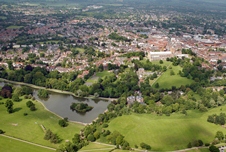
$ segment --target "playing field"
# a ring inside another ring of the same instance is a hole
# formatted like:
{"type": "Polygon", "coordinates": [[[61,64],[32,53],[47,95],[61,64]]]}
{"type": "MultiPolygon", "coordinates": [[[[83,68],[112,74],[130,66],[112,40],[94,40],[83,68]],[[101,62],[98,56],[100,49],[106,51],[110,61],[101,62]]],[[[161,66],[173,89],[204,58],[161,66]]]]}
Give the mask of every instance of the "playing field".
{"type": "Polygon", "coordinates": [[[187,144],[192,141],[201,139],[205,143],[210,143],[214,138],[215,134],[218,130],[226,133],[225,128],[221,127],[221,126],[206,122],[208,115],[222,112],[226,110],[226,106],[224,106],[221,112],[220,108],[216,108],[209,111],[205,113],[201,113],[197,111],[189,111],[187,116],[180,114],[173,114],[170,116],[157,116],[153,114],[135,114],[119,117],[111,121],[109,125],[109,128],[111,131],[116,130],[120,132],[131,145],[133,148],[135,144],[139,146],[142,141],[148,144],[152,147],[152,150],[161,151],[167,151],[187,148],[187,144]]]}
{"type": "MultiPolygon", "coordinates": [[[[84,126],[80,125],[81,124],[69,123],[68,127],[63,128],[59,126],[58,122],[60,118],[53,114],[45,110],[44,108],[39,102],[35,101],[34,102],[38,110],[34,111],[30,111],[30,110],[26,105],[26,101],[28,101],[29,100],[24,100],[20,102],[14,102],[14,113],[10,114],[7,113],[5,105],[3,104],[0,105],[0,129],[1,129],[6,132],[4,133],[7,135],[22,139],[28,141],[39,144],[56,148],[60,145],[56,144],[51,144],[50,142],[43,139],[45,134],[45,130],[49,129],[54,133],[55,133],[62,139],[62,143],[64,143],[66,139],[67,140],[71,140],[75,133],[79,133],[80,131],[84,126]],[[24,116],[24,112],[25,113],[29,114],[26,116],[24,116]]],[[[5,98],[4,100],[0,100],[0,102],[5,101],[5,98]]]]}

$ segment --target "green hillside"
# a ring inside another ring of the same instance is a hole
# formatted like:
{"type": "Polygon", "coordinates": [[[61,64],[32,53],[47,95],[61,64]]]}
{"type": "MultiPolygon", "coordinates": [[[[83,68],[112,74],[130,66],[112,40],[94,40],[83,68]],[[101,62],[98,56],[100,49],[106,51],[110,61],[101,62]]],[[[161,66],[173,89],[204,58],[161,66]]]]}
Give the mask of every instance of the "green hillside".
{"type": "Polygon", "coordinates": [[[119,131],[131,145],[131,146],[138,145],[142,142],[149,143],[153,150],[158,151],[169,151],[174,150],[183,149],[187,148],[188,143],[197,140],[201,139],[204,143],[208,143],[212,142],[214,138],[217,131],[223,131],[225,135],[226,132],[225,128],[221,127],[221,126],[209,123],[207,120],[208,115],[216,113],[219,113],[226,110],[226,106],[224,106],[221,111],[220,108],[211,109],[209,112],[203,113],[198,112],[194,111],[189,111],[187,116],[180,114],[173,114],[169,117],[165,116],[159,116],[148,114],[135,114],[119,117],[111,121],[108,128],[112,131],[115,130],[119,131]]]}

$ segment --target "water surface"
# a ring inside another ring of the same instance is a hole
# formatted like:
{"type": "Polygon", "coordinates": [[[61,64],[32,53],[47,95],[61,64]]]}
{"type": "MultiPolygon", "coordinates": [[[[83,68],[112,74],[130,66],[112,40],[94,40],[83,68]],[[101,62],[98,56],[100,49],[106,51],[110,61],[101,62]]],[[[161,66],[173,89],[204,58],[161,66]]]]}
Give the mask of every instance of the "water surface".
{"type": "MultiPolygon", "coordinates": [[[[95,100],[83,98],[76,98],[71,95],[62,94],[58,93],[51,92],[48,99],[42,99],[38,97],[38,91],[39,90],[31,88],[35,91],[33,91],[33,95],[35,98],[36,99],[44,104],[47,109],[51,111],[64,118],[67,117],[69,120],[74,121],[85,123],[90,123],[95,119],[97,118],[99,114],[103,113],[107,108],[107,107],[110,102],[108,101],[101,100],[99,99],[95,100]],[[93,107],[94,108],[90,111],[85,113],[77,113],[76,111],[72,111],[70,108],[70,107],[73,102],[75,103],[84,102],[82,103],[87,103],[88,105],[93,107]]],[[[5,83],[4,82],[0,82],[0,86],[4,86],[5,83]]]]}

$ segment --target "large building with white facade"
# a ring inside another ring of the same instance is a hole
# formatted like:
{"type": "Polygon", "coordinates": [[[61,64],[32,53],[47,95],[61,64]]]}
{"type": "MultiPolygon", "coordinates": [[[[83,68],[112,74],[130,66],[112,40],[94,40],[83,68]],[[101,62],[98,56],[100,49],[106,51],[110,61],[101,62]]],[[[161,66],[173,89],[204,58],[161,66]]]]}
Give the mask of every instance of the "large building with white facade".
{"type": "Polygon", "coordinates": [[[150,61],[159,60],[166,60],[164,59],[169,58],[173,57],[173,55],[171,51],[166,51],[164,52],[148,52],[148,57],[150,61]]]}

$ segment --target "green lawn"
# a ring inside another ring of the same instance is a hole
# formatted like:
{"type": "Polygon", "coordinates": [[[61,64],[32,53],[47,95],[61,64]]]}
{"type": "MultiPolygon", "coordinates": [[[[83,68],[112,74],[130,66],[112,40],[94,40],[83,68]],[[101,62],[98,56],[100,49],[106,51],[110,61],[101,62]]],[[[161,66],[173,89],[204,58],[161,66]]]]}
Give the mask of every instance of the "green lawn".
{"type": "Polygon", "coordinates": [[[79,53],[83,53],[85,51],[84,48],[77,48],[75,49],[79,51],[79,53]]]}
{"type": "Polygon", "coordinates": [[[102,71],[104,72],[98,72],[97,71],[96,76],[103,78],[102,77],[108,76],[112,76],[110,75],[114,74],[107,71],[102,71]]]}
{"type": "Polygon", "coordinates": [[[37,146],[26,143],[12,139],[10,139],[6,137],[0,136],[0,151],[9,152],[53,152],[53,150],[51,150],[37,146]]]}
{"type": "Polygon", "coordinates": [[[156,85],[154,84],[159,83],[159,87],[160,89],[163,88],[172,88],[172,86],[180,87],[181,85],[185,85],[190,84],[194,81],[193,80],[185,78],[186,77],[182,77],[178,74],[180,70],[181,70],[183,69],[179,66],[172,66],[171,65],[172,69],[168,68],[167,71],[162,73],[162,74],[153,85],[156,85]],[[174,73],[174,75],[171,75],[171,71],[175,72],[174,73]]]}
{"type": "Polygon", "coordinates": [[[113,149],[114,149],[115,146],[111,145],[100,144],[96,143],[89,143],[89,145],[84,147],[79,151],[83,152],[81,151],[92,150],[94,152],[99,152],[97,151],[106,152],[104,151],[108,152],[113,149]]]}
{"type": "MultiPolygon", "coordinates": [[[[11,114],[7,114],[6,108],[4,104],[0,105],[0,125],[2,130],[6,132],[5,134],[11,136],[22,139],[32,142],[51,147],[57,148],[59,144],[52,144],[48,141],[44,140],[43,138],[45,134],[41,126],[42,124],[46,129],[50,129],[53,133],[57,133],[60,138],[62,139],[62,143],[64,143],[66,139],[67,140],[71,140],[75,133],[79,133],[80,131],[84,126],[74,123],[69,123],[68,127],[63,128],[58,125],[58,122],[60,118],[53,114],[45,110],[44,108],[39,102],[35,101],[34,102],[36,106],[37,110],[32,112],[26,106],[26,101],[28,101],[29,100],[24,100],[20,102],[14,102],[14,106],[15,112],[11,114]],[[24,113],[28,113],[28,115],[24,117],[24,113]]],[[[0,101],[0,102],[5,101],[5,99],[0,101]]]]}
{"type": "Polygon", "coordinates": [[[89,83],[93,83],[97,82],[99,78],[102,78],[106,76],[110,76],[114,73],[111,73],[107,71],[102,71],[104,72],[97,72],[96,75],[93,76],[86,81],[89,83]]]}
{"type": "Polygon", "coordinates": [[[7,29],[18,29],[24,27],[22,26],[16,26],[12,25],[12,26],[7,27],[7,29]]]}
{"type": "Polygon", "coordinates": [[[161,63],[160,65],[159,61],[151,61],[151,63],[156,64],[162,66],[164,66],[169,67],[167,66],[172,65],[172,62],[168,61],[163,61],[162,65],[161,63]]]}
{"type": "Polygon", "coordinates": [[[209,149],[207,148],[201,148],[199,149],[189,150],[185,152],[209,152],[209,149]]]}
{"type": "Polygon", "coordinates": [[[109,124],[109,129],[112,131],[116,130],[120,132],[130,144],[133,148],[135,144],[139,146],[141,142],[149,143],[153,150],[158,151],[167,151],[181,149],[185,149],[188,143],[199,139],[203,140],[204,143],[210,143],[214,138],[216,131],[222,131],[226,134],[226,130],[223,127],[207,122],[207,117],[212,114],[221,112],[226,110],[226,106],[218,108],[212,109],[205,113],[201,113],[197,111],[189,111],[187,116],[180,114],[173,114],[170,116],[157,116],[153,114],[135,114],[119,117],[112,120],[109,124]],[[222,108],[222,111],[219,109],[222,108]]]}

